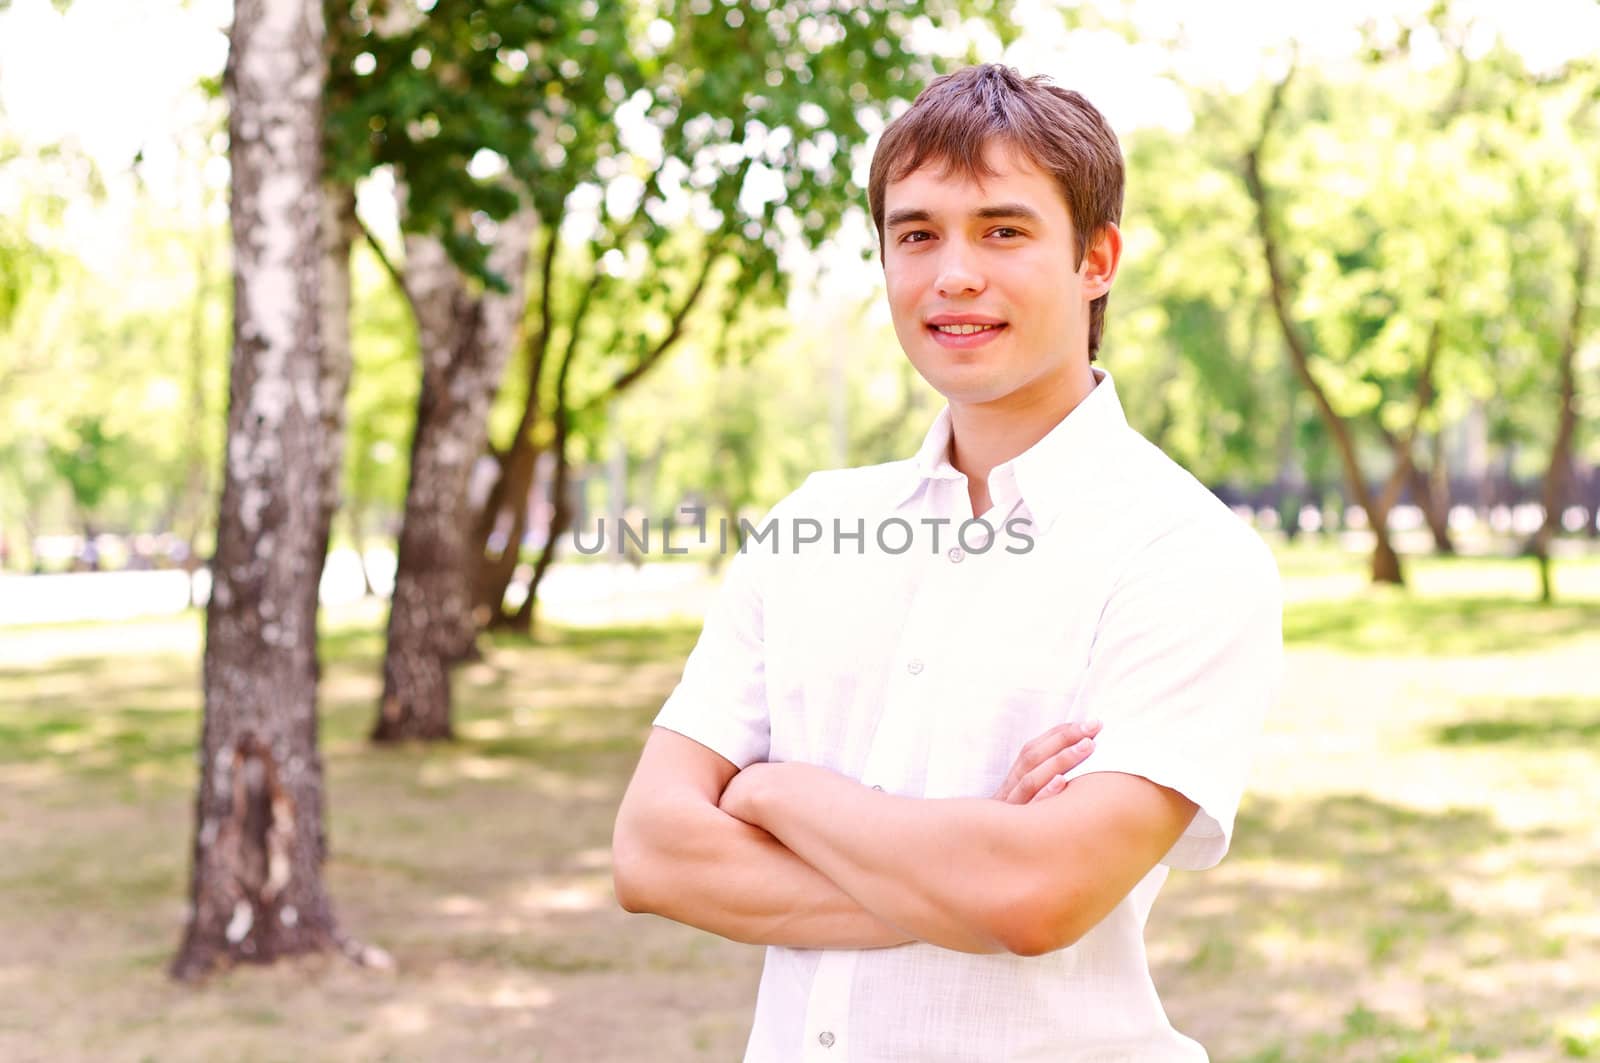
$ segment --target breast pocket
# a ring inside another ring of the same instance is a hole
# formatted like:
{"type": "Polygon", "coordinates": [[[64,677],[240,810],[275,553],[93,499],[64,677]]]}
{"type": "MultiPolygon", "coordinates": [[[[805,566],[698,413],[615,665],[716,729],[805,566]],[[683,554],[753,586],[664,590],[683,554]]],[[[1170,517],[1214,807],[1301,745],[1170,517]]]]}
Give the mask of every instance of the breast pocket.
{"type": "Polygon", "coordinates": [[[991,797],[1003,782],[1025,744],[1056,725],[1079,719],[1082,713],[1076,703],[1077,684],[1055,688],[961,684],[947,693],[935,724],[924,796],[929,797],[991,797]]]}

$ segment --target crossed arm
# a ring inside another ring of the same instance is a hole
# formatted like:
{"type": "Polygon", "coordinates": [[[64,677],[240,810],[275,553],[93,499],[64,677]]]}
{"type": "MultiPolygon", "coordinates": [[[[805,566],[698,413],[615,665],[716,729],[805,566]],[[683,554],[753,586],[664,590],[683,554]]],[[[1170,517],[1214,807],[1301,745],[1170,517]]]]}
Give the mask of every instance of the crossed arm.
{"type": "Polygon", "coordinates": [[[1188,798],[1136,776],[1107,772],[1083,776],[1064,786],[1043,782],[1063,770],[1059,753],[1032,764],[1026,749],[996,799],[913,799],[882,793],[815,765],[756,763],[739,772],[732,763],[685,737],[656,728],[620,808],[612,847],[618,900],[627,911],[649,911],[738,941],[816,948],[872,948],[922,941],[961,951],[1036,955],[1071,944],[1106,916],[1172,846],[1197,811],[1188,798]],[[1019,789],[1032,796],[1014,804],[1019,789]]]}

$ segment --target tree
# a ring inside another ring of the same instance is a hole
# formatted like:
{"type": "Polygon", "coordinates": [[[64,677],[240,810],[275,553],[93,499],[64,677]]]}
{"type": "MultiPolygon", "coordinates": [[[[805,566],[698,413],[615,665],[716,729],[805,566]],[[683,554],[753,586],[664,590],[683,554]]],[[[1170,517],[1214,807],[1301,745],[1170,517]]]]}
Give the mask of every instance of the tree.
{"type": "MultiPolygon", "coordinates": [[[[787,289],[777,252],[786,244],[814,245],[833,232],[862,191],[853,181],[867,136],[882,123],[882,108],[932,74],[931,62],[898,43],[917,22],[958,23],[984,4],[892,5],[867,9],[845,5],[735,5],[727,12],[694,3],[649,28],[654,39],[636,70],[621,71],[615,96],[634,109],[651,134],[639,138],[620,122],[575,139],[597,163],[581,179],[567,208],[598,199],[600,219],[588,253],[574,256],[569,285],[582,293],[563,322],[559,306],[541,301],[539,332],[526,353],[522,409],[506,445],[495,450],[501,473],[476,526],[486,553],[477,605],[501,625],[531,632],[538,586],[573,515],[564,488],[569,437],[602,430],[605,411],[688,340],[713,305],[723,317],[781,303],[787,289]],[[517,563],[537,456],[543,450],[554,457],[553,513],[527,594],[514,613],[503,612],[504,596],[517,563]],[[566,386],[542,387],[552,334],[564,330],[567,342],[558,378],[572,358],[584,363],[566,386]],[[606,329],[584,333],[585,314],[606,322],[606,329]],[[498,557],[486,546],[493,538],[507,543],[498,557]]],[[[1002,37],[1007,31],[1003,4],[992,10],[1002,37]]]]}
{"type": "Polygon", "coordinates": [[[348,348],[326,335],[320,294],[325,278],[321,126],[323,16],[310,0],[238,0],[226,72],[234,263],[234,334],[225,467],[206,631],[203,722],[193,841],[189,916],[171,974],[188,981],[236,961],[264,962],[299,953],[351,947],[341,934],[321,875],[326,853],[323,770],[317,744],[317,593],[325,554],[340,456],[341,413],[348,372],[348,348]]]}
{"type": "Polygon", "coordinates": [[[525,192],[501,175],[485,179],[476,165],[480,156],[532,162],[536,119],[549,112],[548,91],[560,78],[545,55],[554,41],[577,33],[578,12],[552,3],[481,3],[447,0],[424,13],[406,4],[342,11],[336,22],[328,97],[334,178],[349,182],[379,166],[391,166],[399,186],[406,258],[396,266],[369,232],[367,242],[385,265],[411,310],[422,367],[384,665],[384,689],[372,735],[376,741],[450,737],[448,671],[475,652],[476,628],[471,615],[466,512],[471,474],[484,448],[488,412],[521,318],[523,282],[536,209],[549,207],[549,193],[525,192]]]}
{"type": "Polygon", "coordinates": [[[1581,216],[1574,220],[1572,240],[1574,251],[1570,313],[1556,356],[1558,383],[1557,425],[1541,493],[1544,517],[1528,548],[1538,565],[1540,580],[1540,600],[1548,605],[1554,598],[1549,545],[1560,527],[1567,484],[1570,475],[1578,417],[1576,355],[1585,332],[1588,304],[1587,288],[1594,254],[1594,223],[1581,216]]]}
{"type": "Polygon", "coordinates": [[[1530,413],[1544,424],[1554,420],[1540,492],[1543,520],[1523,549],[1538,565],[1541,602],[1554,601],[1551,543],[1561,530],[1567,492],[1577,448],[1581,402],[1577,361],[1589,333],[1592,315],[1596,230],[1600,228],[1600,186],[1595,179],[1595,113],[1600,104],[1600,85],[1591,66],[1580,64],[1552,73],[1508,110],[1504,142],[1497,145],[1503,158],[1514,153],[1519,165],[1507,213],[1507,227],[1521,229],[1530,252],[1511,258],[1509,303],[1513,309],[1506,345],[1523,353],[1521,390],[1531,393],[1530,413]]]}
{"type": "Polygon", "coordinates": [[[352,264],[352,385],[349,400],[343,499],[344,530],[361,557],[368,594],[376,594],[371,575],[366,572],[365,549],[369,535],[379,531],[385,539],[404,500],[408,477],[404,457],[416,405],[419,380],[414,320],[408,303],[367,248],[358,245],[352,264]]]}
{"type": "Polygon", "coordinates": [[[416,315],[424,367],[410,455],[410,475],[399,542],[383,669],[384,687],[372,738],[380,741],[451,736],[449,668],[475,652],[469,585],[461,575],[470,570],[465,510],[470,478],[485,443],[488,407],[506,359],[521,309],[522,280],[532,217],[524,211],[501,224],[488,268],[514,281],[506,292],[470,291],[468,280],[448,257],[443,242],[419,235],[408,239],[404,281],[416,315]]]}
{"type": "Polygon", "coordinates": [[[1405,577],[1387,523],[1416,466],[1414,446],[1437,416],[1441,386],[1459,378],[1457,366],[1476,350],[1479,294],[1496,284],[1493,250],[1472,238],[1503,193],[1479,162],[1485,112],[1498,100],[1472,83],[1472,67],[1444,8],[1430,12],[1430,28],[1454,49],[1450,67],[1408,76],[1406,33],[1395,48],[1372,50],[1366,83],[1312,81],[1297,106],[1301,121],[1285,125],[1290,76],[1271,85],[1260,128],[1242,154],[1240,175],[1251,202],[1273,310],[1290,363],[1324,423],[1341,464],[1349,497],[1363,510],[1374,537],[1372,581],[1402,585],[1405,577]],[[1374,482],[1364,467],[1356,430],[1364,420],[1374,424],[1390,455],[1390,469],[1384,481],[1374,482]],[[1435,190],[1447,180],[1460,188],[1457,195],[1439,196],[1435,190]],[[1267,148],[1276,141],[1278,163],[1269,169],[1267,148]],[[1427,95],[1415,92],[1418,85],[1435,87],[1427,95]]]}
{"type": "MultiPolygon", "coordinates": [[[[488,617],[500,615],[540,450],[550,449],[563,485],[570,441],[598,426],[611,400],[651,372],[682,340],[715,293],[735,289],[759,300],[781,298],[780,249],[821,240],[860,191],[852,181],[855,152],[881,117],[881,101],[912,88],[930,69],[902,43],[924,5],[779,4],[467,4],[442,1],[398,31],[358,33],[360,51],[333,67],[340,95],[353,101],[335,119],[349,135],[351,166],[390,165],[406,191],[406,231],[439,239],[454,266],[495,293],[513,289],[522,278],[488,266],[509,218],[532,210],[534,268],[509,440],[492,448],[498,475],[485,508],[473,512],[459,464],[436,478],[436,447],[471,463],[488,428],[454,416],[445,427],[442,411],[486,408],[500,377],[473,369],[458,378],[445,405],[424,377],[405,524],[432,529],[412,534],[443,548],[402,550],[384,674],[420,678],[387,686],[374,737],[439,737],[449,734],[448,670],[471,651],[473,590],[488,617]],[[510,553],[477,562],[485,544],[508,523],[510,553]],[[464,552],[447,543],[453,527],[472,535],[464,552]],[[413,582],[427,593],[399,593],[413,582]]],[[[987,3],[927,4],[932,16],[956,20],[987,3]]],[[[565,492],[559,489],[551,542],[565,529],[565,492]]],[[[435,328],[418,322],[435,336],[472,334],[460,325],[435,328]]],[[[482,368],[505,353],[485,350],[468,359],[482,368]]],[[[472,315],[475,298],[454,300],[462,315],[472,315]]],[[[463,353],[444,344],[440,365],[463,353]]],[[[533,597],[519,619],[531,624],[533,597]]]]}
{"type": "MultiPolygon", "coordinates": [[[[70,426],[63,441],[52,441],[49,447],[49,461],[58,478],[67,484],[86,540],[91,544],[99,529],[98,511],[108,491],[131,458],[125,442],[107,430],[102,417],[82,417],[70,426]]],[[[98,563],[95,559],[90,565],[98,570],[98,563]]]]}
{"type": "Polygon", "coordinates": [[[1250,205],[1215,157],[1208,138],[1153,128],[1140,130],[1123,140],[1128,159],[1130,207],[1122,220],[1126,242],[1140,251],[1126,257],[1117,281],[1114,319],[1108,324],[1106,362],[1115,375],[1131,422],[1207,484],[1266,483],[1278,474],[1288,477],[1300,450],[1300,412],[1292,398],[1299,385],[1286,377],[1252,235],[1250,205]]]}
{"type": "MultiPolygon", "coordinates": [[[[12,141],[0,124],[0,175],[22,195],[0,215],[0,335],[4,334],[31,291],[47,287],[57,274],[56,259],[33,239],[33,231],[59,222],[68,198],[60,184],[63,170],[70,170],[72,162],[87,162],[71,158],[71,153],[55,145],[38,152],[30,159],[23,146],[12,141]]],[[[0,394],[20,375],[21,367],[0,363],[0,394]]],[[[91,167],[85,192],[97,193],[99,182],[91,167]]]]}

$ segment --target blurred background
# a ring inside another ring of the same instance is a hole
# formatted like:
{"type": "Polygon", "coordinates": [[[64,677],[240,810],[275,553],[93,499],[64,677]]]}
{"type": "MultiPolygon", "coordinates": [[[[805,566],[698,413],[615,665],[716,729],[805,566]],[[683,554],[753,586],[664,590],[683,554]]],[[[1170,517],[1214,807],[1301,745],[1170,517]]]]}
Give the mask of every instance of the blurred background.
{"type": "Polygon", "coordinates": [[[1600,249],[1600,6],[1587,2],[1126,3],[772,0],[329,0],[320,42],[322,364],[349,372],[313,449],[334,458],[325,550],[299,567],[321,604],[319,726],[307,739],[326,772],[326,882],[346,949],[300,949],[208,979],[174,958],[204,885],[191,865],[203,717],[228,710],[201,680],[212,558],[240,517],[223,500],[232,352],[255,323],[235,319],[229,57],[233,5],[213,0],[0,1],[0,848],[0,1056],[10,1059],[737,1059],[748,1030],[761,951],[615,908],[608,865],[611,819],[653,714],[672,687],[719,576],[716,521],[755,518],[815,469],[909,457],[941,404],[900,355],[888,317],[864,186],[876,137],[930,76],[971,61],[1002,61],[1085,93],[1112,121],[1128,161],[1124,256],[1100,351],[1134,426],[1201,479],[1274,545],[1285,580],[1289,683],[1264,741],[1233,854],[1214,872],[1174,875],[1150,923],[1151,956],[1169,1015],[1221,1060],[1546,1060],[1600,1056],[1600,249]]]}

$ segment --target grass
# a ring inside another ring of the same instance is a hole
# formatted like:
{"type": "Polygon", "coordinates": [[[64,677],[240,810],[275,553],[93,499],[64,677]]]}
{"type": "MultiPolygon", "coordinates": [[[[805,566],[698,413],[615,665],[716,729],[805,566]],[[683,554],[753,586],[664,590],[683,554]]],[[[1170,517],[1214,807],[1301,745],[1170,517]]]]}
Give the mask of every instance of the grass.
{"type": "Polygon", "coordinates": [[[1441,598],[1391,594],[1387,598],[1302,602],[1286,614],[1284,636],[1287,645],[1327,647],[1351,654],[1462,656],[1535,650],[1600,631],[1600,601],[1564,601],[1545,607],[1536,602],[1483,596],[1441,598]]]}
{"type": "MultiPolygon", "coordinates": [[[[397,971],[381,975],[326,958],[236,972],[196,989],[173,986],[162,975],[181,930],[199,719],[200,626],[196,618],[10,631],[0,645],[0,1059],[371,1059],[714,1060],[738,1058],[748,1027],[761,951],[616,908],[609,889],[610,820],[644,735],[696,636],[691,625],[550,631],[535,644],[497,635],[457,679],[458,743],[375,752],[364,743],[377,696],[383,618],[365,606],[325,622],[322,739],[329,784],[329,882],[346,930],[393,953],[397,971]]],[[[1566,598],[1553,608],[1531,605],[1532,565],[1491,560],[1411,560],[1409,592],[1364,589],[1361,558],[1301,547],[1283,554],[1289,672],[1282,705],[1268,725],[1229,859],[1206,874],[1173,874],[1147,933],[1156,981],[1174,1024],[1202,1040],[1221,1063],[1449,1063],[1600,1058],[1600,854],[1594,844],[1600,758],[1600,565],[1583,558],[1557,567],[1566,598]]]]}

